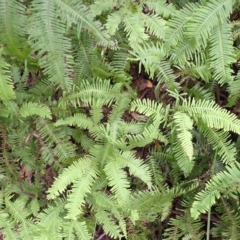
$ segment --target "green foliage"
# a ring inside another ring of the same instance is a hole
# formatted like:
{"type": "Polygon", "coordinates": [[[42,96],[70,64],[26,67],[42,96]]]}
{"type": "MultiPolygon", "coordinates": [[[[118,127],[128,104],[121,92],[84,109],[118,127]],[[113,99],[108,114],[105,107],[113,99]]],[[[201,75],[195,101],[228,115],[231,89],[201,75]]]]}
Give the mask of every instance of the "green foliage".
{"type": "Polygon", "coordinates": [[[174,1],[170,4],[162,0],[117,0],[66,1],[62,0],[33,0],[23,1],[14,0],[0,2],[0,146],[0,231],[5,239],[100,239],[104,234],[114,239],[204,239],[206,235],[223,239],[239,239],[239,180],[240,176],[239,153],[239,141],[234,140],[240,133],[240,120],[233,112],[238,113],[238,101],[240,89],[238,68],[239,52],[239,25],[234,12],[238,10],[240,4],[231,0],[201,1],[174,1]],[[212,221],[210,232],[203,228],[207,218],[212,221]],[[223,100],[216,90],[223,92],[230,97],[223,100]],[[153,235],[157,228],[158,236],[153,235]]]}

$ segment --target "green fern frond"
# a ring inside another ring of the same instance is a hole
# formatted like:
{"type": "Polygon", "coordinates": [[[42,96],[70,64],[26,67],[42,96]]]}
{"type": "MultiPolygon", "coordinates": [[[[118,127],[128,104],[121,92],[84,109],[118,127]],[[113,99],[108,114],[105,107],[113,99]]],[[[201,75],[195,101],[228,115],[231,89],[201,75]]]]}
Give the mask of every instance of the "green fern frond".
{"type": "Polygon", "coordinates": [[[142,22],[142,17],[143,13],[139,12],[133,13],[129,11],[130,12],[127,12],[123,20],[123,21],[125,28],[126,33],[127,31],[127,36],[130,43],[130,46],[134,46],[137,43],[141,43],[145,41],[149,38],[147,34],[145,34],[145,30],[143,24],[141,24],[142,22]]]}
{"type": "Polygon", "coordinates": [[[44,73],[49,76],[49,80],[58,86],[68,91],[69,91],[72,85],[72,80],[71,76],[73,71],[73,59],[71,53],[71,44],[70,40],[66,36],[66,28],[64,24],[60,21],[59,16],[56,10],[56,7],[53,1],[46,2],[41,0],[35,0],[31,2],[31,11],[35,13],[32,16],[31,20],[30,39],[32,43],[33,50],[37,52],[40,57],[39,64],[44,69],[44,73]]]}
{"type": "Polygon", "coordinates": [[[175,112],[173,116],[174,121],[176,125],[175,130],[176,128],[177,136],[177,137],[185,153],[188,157],[190,161],[193,159],[193,152],[192,135],[190,131],[193,127],[193,122],[187,114],[179,112],[175,112]]]}
{"type": "Polygon", "coordinates": [[[99,15],[103,12],[104,12],[114,9],[114,8],[118,3],[119,5],[119,1],[117,2],[115,2],[111,0],[97,0],[92,4],[91,4],[90,8],[93,14],[98,15],[99,15]]]}
{"type": "Polygon", "coordinates": [[[103,210],[98,210],[95,215],[97,220],[102,226],[106,234],[107,233],[110,237],[115,238],[119,238],[120,240],[123,236],[124,237],[122,233],[122,229],[117,225],[116,224],[114,220],[111,215],[111,213],[109,213],[102,209],[103,210]]]}
{"type": "Polygon", "coordinates": [[[86,81],[83,81],[80,86],[81,87],[75,87],[75,91],[73,93],[66,96],[61,99],[60,104],[64,104],[63,106],[70,102],[75,106],[81,106],[81,101],[87,104],[91,105],[93,99],[95,98],[99,100],[101,99],[102,101],[102,105],[107,105],[112,101],[124,96],[130,96],[130,94],[128,93],[122,93],[121,89],[122,91],[123,84],[119,83],[112,86],[110,82],[106,80],[104,81],[99,80],[95,80],[92,84],[86,81]]]}
{"type": "Polygon", "coordinates": [[[183,40],[185,33],[185,26],[191,19],[195,11],[195,10],[199,8],[199,4],[197,3],[188,3],[188,4],[184,6],[184,8],[177,12],[176,11],[172,19],[170,19],[169,24],[170,27],[166,33],[166,46],[169,48],[176,45],[178,42],[183,40]]]}
{"type": "MultiPolygon", "coordinates": [[[[78,178],[74,181],[73,182],[73,186],[67,198],[68,202],[65,207],[68,211],[66,218],[76,220],[78,216],[82,213],[83,213],[83,207],[85,199],[84,198],[88,195],[86,194],[91,193],[91,188],[94,183],[95,182],[97,177],[97,173],[96,169],[92,167],[93,168],[89,168],[88,172],[84,174],[83,172],[85,172],[78,169],[82,172],[82,176],[78,176],[78,178]]],[[[58,187],[56,182],[55,188],[56,187],[58,187]]],[[[61,183],[60,181],[59,186],[61,183]]]]}
{"type": "Polygon", "coordinates": [[[110,35],[114,35],[118,29],[119,27],[119,25],[122,21],[122,15],[120,14],[113,13],[109,15],[107,20],[106,27],[106,28],[110,35]]]}
{"type": "Polygon", "coordinates": [[[206,89],[203,87],[199,85],[201,84],[197,84],[195,85],[191,88],[186,90],[186,91],[189,95],[193,97],[197,100],[203,99],[206,100],[212,100],[210,101],[214,100],[214,96],[212,92],[211,93],[209,89],[206,89]]]}
{"type": "Polygon", "coordinates": [[[229,196],[234,198],[238,197],[235,195],[238,194],[240,190],[239,189],[240,167],[239,163],[235,163],[230,166],[226,167],[226,170],[215,175],[212,178],[206,185],[206,188],[197,194],[191,208],[191,216],[195,219],[202,213],[208,211],[211,206],[216,203],[216,200],[220,198],[221,194],[224,194],[225,197],[229,196]]]}
{"type": "Polygon", "coordinates": [[[64,223],[60,216],[64,211],[64,207],[66,203],[66,200],[62,199],[56,199],[54,203],[49,203],[48,208],[44,209],[38,216],[37,228],[36,235],[40,237],[35,239],[40,239],[43,237],[47,238],[45,239],[50,239],[50,238],[58,240],[62,239],[63,235],[62,231],[63,223],[64,223]]]}
{"type": "Polygon", "coordinates": [[[51,199],[55,199],[58,195],[62,193],[66,190],[67,186],[74,182],[75,182],[80,179],[84,178],[91,169],[93,166],[93,161],[94,160],[89,157],[84,157],[79,160],[68,167],[69,168],[64,169],[63,173],[59,175],[59,176],[54,182],[50,189],[48,191],[48,198],[51,199]]]}
{"type": "Polygon", "coordinates": [[[1,24],[0,37],[0,41],[3,46],[4,44],[4,53],[8,54],[18,61],[23,61],[29,57],[30,51],[30,47],[28,43],[27,36],[27,31],[26,31],[28,24],[28,20],[26,14],[26,8],[23,3],[16,0],[10,1],[5,0],[0,2],[0,20],[1,24]]]}
{"type": "MultiPolygon", "coordinates": [[[[189,157],[185,151],[186,151],[183,147],[180,141],[176,141],[173,145],[172,151],[174,156],[176,159],[179,167],[184,173],[187,177],[190,174],[194,166],[194,161],[189,159],[189,157]]],[[[187,150],[188,152],[188,149],[187,150]]]]}
{"type": "Polygon", "coordinates": [[[187,112],[194,119],[201,119],[208,127],[218,129],[222,129],[225,131],[232,131],[236,133],[240,134],[240,122],[235,115],[228,112],[227,110],[223,109],[217,105],[216,105],[214,101],[203,100],[195,101],[193,98],[192,100],[184,101],[182,105],[183,106],[179,106],[179,110],[187,112]]]}
{"type": "Polygon", "coordinates": [[[130,174],[137,177],[147,184],[148,187],[150,188],[152,184],[151,181],[151,172],[148,166],[149,165],[144,164],[143,161],[137,158],[130,152],[124,151],[126,152],[121,152],[118,157],[118,163],[122,165],[122,167],[128,167],[129,169],[130,174]]]}
{"type": "Polygon", "coordinates": [[[206,232],[199,230],[203,228],[203,223],[199,220],[192,221],[191,217],[189,213],[190,212],[182,212],[182,215],[170,220],[170,225],[169,227],[164,234],[164,239],[169,240],[176,240],[181,239],[188,240],[186,239],[196,240],[203,239],[206,232]]]}
{"type": "Polygon", "coordinates": [[[63,17],[67,20],[67,25],[70,26],[73,24],[77,24],[77,30],[79,37],[83,28],[86,28],[92,35],[96,37],[99,45],[109,47],[114,47],[114,43],[111,41],[110,37],[101,25],[101,23],[95,20],[88,8],[82,3],[78,1],[74,0],[67,1],[63,0],[59,0],[55,1],[56,4],[62,13],[63,17]]]}
{"type": "Polygon", "coordinates": [[[82,79],[92,78],[93,74],[92,59],[99,54],[97,54],[96,48],[94,48],[94,39],[90,37],[90,36],[83,32],[79,40],[74,47],[78,49],[78,50],[75,56],[74,73],[74,78],[78,81],[82,81],[82,79]]]}
{"type": "Polygon", "coordinates": [[[10,77],[10,65],[3,59],[2,54],[2,48],[0,51],[0,80],[1,78],[0,85],[0,99],[3,101],[7,101],[11,100],[15,98],[15,93],[13,90],[13,84],[10,77]]]}
{"type": "Polygon", "coordinates": [[[141,65],[143,65],[145,69],[150,76],[150,78],[153,78],[155,73],[157,70],[159,66],[159,63],[163,58],[165,54],[163,48],[157,45],[156,47],[154,44],[150,44],[152,45],[146,43],[143,45],[139,45],[134,46],[133,51],[131,51],[131,55],[134,57],[130,57],[129,60],[136,61],[140,62],[139,63],[139,72],[141,72],[141,65]]]}
{"type": "Polygon", "coordinates": [[[197,52],[199,43],[193,39],[190,40],[185,38],[183,40],[178,42],[176,46],[174,46],[171,52],[171,56],[170,59],[176,64],[181,66],[185,66],[193,57],[194,53],[196,53],[197,52]]]}
{"type": "Polygon", "coordinates": [[[86,240],[91,240],[92,238],[91,234],[89,233],[86,222],[75,221],[71,220],[73,221],[68,221],[64,222],[63,227],[63,234],[62,234],[64,239],[69,239],[67,240],[76,239],[77,236],[77,239],[86,240]]]}
{"type": "Polygon", "coordinates": [[[44,157],[45,156],[50,162],[54,162],[56,157],[58,158],[60,162],[65,162],[67,159],[76,157],[75,156],[75,148],[74,144],[70,142],[69,138],[64,131],[66,129],[58,127],[54,127],[54,125],[43,119],[37,119],[36,122],[36,126],[38,133],[36,133],[36,137],[40,140],[41,146],[41,151],[44,157]]]}
{"type": "Polygon", "coordinates": [[[160,39],[164,39],[165,37],[165,32],[167,28],[166,21],[158,16],[159,15],[153,14],[150,15],[144,14],[143,13],[142,18],[145,24],[147,30],[150,34],[159,38],[160,39]]]}
{"type": "Polygon", "coordinates": [[[234,55],[233,42],[231,38],[231,28],[230,24],[226,23],[225,21],[221,23],[219,21],[214,28],[210,40],[211,47],[210,48],[210,55],[211,61],[212,61],[210,66],[213,71],[213,78],[219,82],[221,84],[228,83],[233,81],[232,72],[230,65],[235,62],[234,55]]]}
{"type": "Polygon", "coordinates": [[[214,151],[216,151],[217,155],[221,157],[222,161],[226,164],[230,164],[234,162],[235,162],[236,158],[235,158],[237,153],[236,150],[236,149],[232,143],[227,139],[230,139],[230,134],[221,130],[215,131],[217,130],[212,129],[207,127],[206,124],[199,124],[198,128],[206,138],[210,145],[211,144],[212,146],[214,151]]]}
{"type": "Polygon", "coordinates": [[[176,76],[173,73],[173,71],[170,66],[169,62],[162,60],[159,65],[157,71],[157,78],[160,84],[161,83],[165,83],[165,84],[168,89],[173,91],[179,88],[179,83],[176,81],[175,80],[176,76]]]}
{"type": "Polygon", "coordinates": [[[143,221],[145,220],[150,221],[153,219],[155,219],[156,215],[162,214],[166,209],[170,210],[174,196],[172,193],[168,193],[165,189],[162,191],[157,190],[159,189],[154,188],[153,190],[145,191],[139,193],[135,195],[130,204],[130,208],[136,210],[138,210],[137,211],[142,222],[143,221]],[[159,202],[158,199],[162,199],[159,202]]]}
{"type": "Polygon", "coordinates": [[[26,209],[26,203],[23,199],[19,198],[13,202],[10,195],[6,195],[5,198],[5,204],[6,208],[9,212],[15,223],[19,223],[19,229],[21,229],[20,234],[20,238],[30,240],[33,232],[35,228],[34,223],[29,219],[30,213],[29,209],[26,209]]]}
{"type": "Polygon", "coordinates": [[[200,6],[199,8],[195,9],[194,13],[191,17],[189,22],[186,25],[187,32],[188,36],[192,38],[196,38],[196,40],[200,41],[205,45],[209,37],[212,33],[213,28],[216,26],[221,19],[227,19],[232,11],[233,5],[233,1],[231,0],[218,0],[214,1],[210,1],[205,5],[200,6]]]}
{"type": "Polygon", "coordinates": [[[236,77],[235,77],[234,81],[230,82],[229,85],[228,90],[230,93],[230,97],[229,95],[228,100],[227,107],[231,107],[234,106],[239,98],[240,94],[240,73],[239,71],[236,77]]]}
{"type": "Polygon", "coordinates": [[[138,99],[136,100],[135,100],[131,103],[131,107],[130,110],[133,111],[138,111],[138,112],[143,114],[147,116],[148,117],[156,115],[160,115],[160,118],[165,115],[165,109],[164,109],[162,104],[160,103],[154,102],[156,101],[152,101],[149,99],[141,99],[143,100],[138,99]]]}
{"type": "Polygon", "coordinates": [[[73,115],[75,116],[64,118],[66,119],[59,119],[55,124],[55,126],[67,125],[72,126],[77,126],[83,129],[92,129],[93,125],[93,121],[92,123],[91,118],[87,117],[85,114],[81,113],[77,113],[73,115]]]}
{"type": "Polygon", "coordinates": [[[19,110],[19,113],[21,116],[26,118],[27,117],[34,115],[41,116],[39,117],[51,119],[51,112],[48,106],[41,104],[30,102],[23,104],[19,110]]]}
{"type": "Polygon", "coordinates": [[[123,205],[128,200],[130,196],[130,192],[129,187],[130,189],[130,183],[127,178],[126,172],[122,169],[122,167],[117,164],[118,163],[112,160],[111,160],[107,162],[104,168],[104,172],[106,173],[106,176],[109,181],[109,185],[113,188],[110,189],[114,192],[116,199],[120,205],[123,205]]]}
{"type": "Polygon", "coordinates": [[[168,17],[173,16],[176,10],[174,5],[170,3],[166,4],[167,3],[163,0],[144,0],[143,3],[146,4],[149,10],[154,12],[159,15],[161,15],[165,18],[170,18],[168,17]]]}

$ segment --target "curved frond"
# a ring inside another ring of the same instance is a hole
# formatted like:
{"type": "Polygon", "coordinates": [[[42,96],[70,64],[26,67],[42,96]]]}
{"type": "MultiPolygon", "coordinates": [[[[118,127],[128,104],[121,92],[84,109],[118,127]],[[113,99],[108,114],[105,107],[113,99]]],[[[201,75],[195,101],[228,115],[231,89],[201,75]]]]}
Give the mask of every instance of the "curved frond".
{"type": "Polygon", "coordinates": [[[229,195],[233,197],[240,192],[239,186],[240,172],[240,167],[239,163],[236,163],[232,165],[227,167],[225,171],[219,173],[212,177],[212,179],[206,184],[206,188],[200,192],[199,192],[195,198],[195,200],[191,208],[191,216],[195,219],[202,213],[208,211],[211,206],[216,203],[216,200],[220,198],[221,194],[224,194],[224,196],[229,196],[229,195]]]}
{"type": "Polygon", "coordinates": [[[194,99],[187,101],[182,102],[184,103],[178,108],[181,110],[187,112],[194,119],[201,119],[208,127],[218,129],[222,129],[225,131],[232,131],[236,133],[240,134],[240,120],[237,119],[236,115],[233,114],[229,112],[225,109],[223,109],[217,105],[216,105],[214,101],[203,100],[195,101],[194,99]]]}
{"type": "Polygon", "coordinates": [[[187,114],[179,112],[175,112],[175,113],[173,116],[174,121],[176,125],[175,130],[176,128],[177,136],[177,137],[185,153],[188,157],[190,161],[193,159],[193,150],[192,135],[190,131],[193,127],[193,122],[192,120],[187,114]]]}
{"type": "Polygon", "coordinates": [[[144,164],[142,160],[137,158],[130,152],[125,151],[120,153],[117,159],[118,163],[122,165],[122,167],[128,167],[129,169],[130,174],[137,177],[147,184],[149,188],[150,186],[151,188],[151,172],[147,164],[144,164]]]}
{"type": "Polygon", "coordinates": [[[234,162],[235,162],[236,158],[235,158],[237,153],[236,150],[236,149],[232,143],[228,140],[230,137],[229,133],[225,132],[221,130],[215,131],[217,130],[212,129],[207,127],[206,124],[199,124],[199,129],[203,134],[206,138],[209,143],[213,148],[214,151],[216,151],[217,155],[221,157],[222,161],[226,164],[230,164],[234,162]]]}
{"type": "Polygon", "coordinates": [[[92,123],[91,118],[87,117],[85,114],[79,113],[77,113],[73,115],[75,116],[68,117],[64,119],[58,119],[60,120],[56,121],[55,126],[67,125],[72,126],[77,126],[84,129],[92,129],[93,127],[93,121],[92,123]]]}
{"type": "Polygon", "coordinates": [[[214,1],[211,1],[195,10],[194,14],[191,16],[190,21],[186,24],[187,33],[190,37],[195,38],[199,41],[202,41],[203,45],[207,41],[213,29],[218,23],[222,19],[227,19],[232,11],[232,9],[234,1],[232,0],[218,0],[214,1]]]}
{"type": "Polygon", "coordinates": [[[63,16],[67,21],[67,25],[70,26],[73,24],[77,24],[77,31],[79,36],[80,36],[81,30],[84,28],[88,29],[88,30],[92,35],[96,37],[99,45],[109,47],[113,47],[114,43],[111,41],[110,37],[101,25],[101,23],[95,20],[93,16],[92,17],[92,12],[81,2],[77,0],[54,0],[55,3],[59,8],[63,15],[63,16]]]}
{"type": "Polygon", "coordinates": [[[37,115],[43,118],[46,118],[51,119],[51,112],[48,106],[41,104],[30,102],[23,104],[19,110],[20,115],[23,117],[28,117],[33,115],[37,115]]]}
{"type": "MultiPolygon", "coordinates": [[[[62,193],[66,190],[67,186],[74,182],[76,182],[80,180],[85,178],[88,173],[90,172],[93,167],[93,159],[85,157],[80,159],[76,162],[75,162],[63,171],[54,182],[50,189],[48,191],[48,198],[51,199],[55,199],[58,195],[62,193]]],[[[76,186],[78,185],[77,183],[76,186]]]]}

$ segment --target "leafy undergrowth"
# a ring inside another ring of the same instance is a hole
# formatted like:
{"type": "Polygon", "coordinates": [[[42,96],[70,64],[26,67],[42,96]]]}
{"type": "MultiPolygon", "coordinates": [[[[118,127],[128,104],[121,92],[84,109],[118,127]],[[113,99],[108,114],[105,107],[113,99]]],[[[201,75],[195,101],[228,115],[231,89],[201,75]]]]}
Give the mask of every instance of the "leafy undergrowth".
{"type": "Polygon", "coordinates": [[[0,238],[5,240],[22,239],[26,240],[107,239],[164,239],[168,240],[189,239],[240,239],[239,187],[240,171],[239,155],[240,147],[240,85],[239,62],[240,55],[239,38],[239,3],[229,0],[202,1],[124,0],[115,1],[111,0],[67,0],[25,0],[0,1],[0,150],[0,238]]]}

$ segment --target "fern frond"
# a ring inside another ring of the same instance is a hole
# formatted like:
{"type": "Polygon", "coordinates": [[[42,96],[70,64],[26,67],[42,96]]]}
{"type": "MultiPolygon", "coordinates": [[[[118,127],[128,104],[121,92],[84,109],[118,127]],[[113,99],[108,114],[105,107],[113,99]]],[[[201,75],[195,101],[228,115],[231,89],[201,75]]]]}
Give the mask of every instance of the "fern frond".
{"type": "Polygon", "coordinates": [[[199,5],[198,3],[188,3],[188,4],[184,6],[184,8],[177,12],[177,10],[175,13],[172,19],[169,20],[169,26],[170,26],[167,32],[166,33],[166,45],[168,48],[176,45],[178,42],[183,40],[185,32],[185,26],[191,19],[192,15],[193,15],[195,10],[198,9],[199,5]]]}
{"type": "Polygon", "coordinates": [[[11,100],[15,98],[15,94],[13,90],[13,84],[11,80],[10,73],[10,65],[3,59],[2,54],[2,48],[0,51],[0,80],[0,99],[3,101],[7,101],[11,100]]]}
{"type": "Polygon", "coordinates": [[[141,24],[142,20],[142,17],[143,13],[139,11],[134,13],[130,12],[126,12],[124,19],[123,17],[123,21],[125,28],[126,33],[127,31],[127,36],[130,43],[130,46],[134,46],[136,43],[141,43],[145,41],[149,38],[147,34],[145,34],[145,30],[143,25],[141,24]]]}
{"type": "Polygon", "coordinates": [[[91,4],[90,8],[93,14],[98,15],[99,15],[103,12],[104,12],[114,9],[114,8],[118,3],[119,5],[119,2],[115,2],[111,0],[97,0],[92,4],[91,4]]]}
{"type": "Polygon", "coordinates": [[[158,45],[156,46],[153,44],[151,44],[151,45],[146,43],[142,45],[139,44],[135,46],[134,47],[132,52],[131,50],[131,55],[133,55],[133,57],[130,57],[129,60],[135,61],[139,61],[139,72],[141,72],[141,65],[143,65],[145,69],[150,76],[150,78],[153,78],[155,73],[159,66],[159,63],[163,58],[165,54],[163,49],[159,46],[158,45]]]}
{"type": "Polygon", "coordinates": [[[48,2],[40,0],[35,0],[31,2],[31,11],[35,13],[32,17],[31,20],[32,23],[30,31],[30,39],[32,43],[33,50],[39,54],[40,58],[39,62],[41,67],[44,69],[44,73],[49,76],[49,80],[55,84],[55,85],[59,86],[65,90],[69,91],[72,85],[72,80],[71,76],[73,71],[73,58],[71,54],[71,44],[70,40],[66,36],[66,29],[64,25],[59,18],[54,1],[50,1],[48,2]]]}
{"type": "Polygon", "coordinates": [[[68,167],[69,168],[64,169],[63,173],[59,175],[57,179],[56,179],[51,187],[48,191],[48,198],[51,199],[55,199],[58,195],[62,193],[66,190],[67,186],[74,182],[83,178],[84,178],[91,169],[93,166],[93,161],[94,160],[89,157],[84,157],[86,158],[82,158],[68,167]]]}
{"type": "Polygon", "coordinates": [[[173,194],[166,191],[162,191],[162,192],[155,188],[152,190],[140,192],[139,193],[135,195],[130,204],[130,208],[133,210],[137,210],[137,211],[139,215],[139,219],[141,219],[141,221],[145,220],[150,221],[153,219],[155,219],[156,215],[162,214],[166,209],[170,210],[174,196],[173,194]],[[158,199],[162,199],[159,202],[158,199]]]}
{"type": "Polygon", "coordinates": [[[206,184],[206,188],[197,194],[191,208],[191,216],[195,219],[202,213],[206,212],[212,205],[216,203],[216,200],[220,198],[221,194],[224,194],[225,197],[230,196],[236,198],[235,194],[239,194],[240,190],[239,189],[240,167],[239,163],[235,163],[230,166],[227,166],[225,171],[219,173],[213,176],[211,180],[206,184]]]}
{"type": "Polygon", "coordinates": [[[147,30],[150,34],[155,36],[159,38],[160,39],[164,39],[165,37],[165,32],[167,28],[166,21],[163,19],[159,17],[160,16],[156,14],[152,14],[150,15],[145,14],[141,16],[145,24],[147,30]]]}
{"type": "Polygon", "coordinates": [[[214,1],[211,1],[195,10],[194,14],[191,16],[190,20],[186,25],[187,30],[187,34],[192,38],[196,38],[197,41],[201,41],[205,45],[209,37],[212,33],[213,28],[219,23],[217,22],[222,20],[220,19],[227,19],[232,11],[233,5],[233,1],[231,0],[218,0],[214,1]]]}
{"type": "Polygon", "coordinates": [[[102,105],[108,105],[111,101],[115,100],[124,96],[130,96],[130,94],[128,93],[122,93],[121,89],[122,91],[123,84],[119,83],[112,86],[110,82],[111,81],[107,81],[95,80],[92,84],[86,81],[83,81],[80,86],[81,87],[76,87],[75,91],[71,94],[67,95],[67,96],[62,98],[59,105],[63,104],[65,105],[70,102],[75,106],[81,106],[81,101],[87,104],[91,105],[93,99],[95,98],[99,100],[101,99],[102,101],[102,105]]]}
{"type": "Polygon", "coordinates": [[[156,115],[164,116],[165,114],[165,109],[164,109],[162,104],[155,101],[151,101],[150,99],[141,99],[143,100],[138,99],[136,100],[135,100],[131,103],[131,107],[130,110],[133,111],[138,111],[138,112],[143,114],[147,116],[148,117],[156,115]]]}
{"type": "MultiPolygon", "coordinates": [[[[66,218],[76,220],[77,216],[79,216],[83,211],[83,207],[85,199],[84,199],[87,195],[87,194],[91,192],[91,187],[94,183],[96,181],[97,175],[97,171],[93,167],[89,169],[87,173],[83,173],[85,171],[81,171],[83,176],[78,176],[77,180],[73,181],[73,186],[67,198],[68,202],[65,207],[68,211],[66,218]]],[[[61,184],[60,182],[59,185],[61,184]]],[[[55,187],[57,186],[56,184],[55,187]]]]}
{"type": "Polygon", "coordinates": [[[162,60],[159,65],[157,71],[157,78],[160,84],[161,83],[165,83],[165,84],[168,89],[173,91],[178,89],[179,87],[179,83],[176,81],[175,80],[176,76],[173,73],[173,71],[170,66],[169,62],[162,60]]]}
{"type": "Polygon", "coordinates": [[[199,230],[203,228],[203,223],[199,220],[192,221],[191,217],[189,212],[182,213],[182,216],[178,216],[175,218],[170,220],[170,227],[166,229],[166,231],[164,234],[164,239],[169,240],[176,240],[181,239],[188,240],[186,239],[196,240],[203,239],[204,235],[205,235],[204,231],[199,230]]]}
{"type": "Polygon", "coordinates": [[[58,157],[59,161],[63,162],[70,158],[74,158],[76,157],[75,152],[75,148],[74,144],[70,142],[69,137],[66,133],[64,133],[65,128],[56,127],[51,123],[50,123],[44,119],[37,119],[36,122],[36,127],[39,133],[39,137],[37,132],[36,136],[40,141],[42,145],[41,151],[43,155],[47,157],[47,160],[53,161],[54,163],[55,159],[54,156],[58,157]],[[44,138],[45,142],[43,140],[44,138]]]}
{"type": "Polygon", "coordinates": [[[127,178],[126,172],[122,169],[122,167],[118,165],[116,161],[111,160],[106,164],[104,168],[104,172],[106,173],[106,176],[109,181],[109,185],[113,188],[110,189],[114,192],[116,200],[117,200],[120,205],[122,205],[128,200],[130,196],[130,192],[129,187],[130,189],[130,183],[127,178]]]}
{"type": "Polygon", "coordinates": [[[199,127],[199,131],[201,131],[206,138],[210,145],[211,144],[212,146],[214,151],[216,151],[217,155],[221,157],[222,161],[226,164],[230,164],[234,162],[235,162],[236,158],[235,158],[237,153],[236,150],[236,149],[232,143],[227,139],[230,139],[230,134],[221,130],[215,131],[217,130],[212,129],[207,127],[206,124],[199,124],[198,129],[199,127]]]}
{"type": "Polygon", "coordinates": [[[77,113],[73,115],[75,116],[64,118],[66,119],[59,119],[55,124],[55,126],[67,125],[72,126],[77,126],[84,129],[91,129],[93,126],[93,121],[92,123],[91,118],[87,117],[85,114],[81,113],[77,113]]]}
{"type": "Polygon", "coordinates": [[[228,100],[227,107],[231,107],[235,105],[240,96],[240,73],[239,71],[237,75],[234,80],[235,81],[230,82],[229,85],[228,90],[230,93],[230,97],[229,95],[228,100]]]}
{"type": "Polygon", "coordinates": [[[176,141],[173,145],[172,151],[174,155],[174,156],[177,160],[178,165],[183,172],[187,177],[191,172],[195,163],[193,162],[195,161],[190,160],[189,157],[185,151],[185,150],[182,145],[180,141],[176,141]]]}
{"type": "Polygon", "coordinates": [[[143,164],[143,162],[139,159],[137,158],[130,152],[125,151],[120,153],[117,159],[118,163],[122,165],[122,167],[128,167],[129,169],[130,174],[137,177],[147,184],[148,187],[150,188],[152,184],[151,181],[151,172],[148,166],[149,165],[143,164]]]}
{"type": "Polygon", "coordinates": [[[55,1],[56,4],[62,13],[63,17],[67,20],[67,25],[70,26],[73,24],[77,24],[77,30],[79,37],[83,28],[86,28],[92,35],[96,37],[97,40],[99,45],[107,47],[114,47],[114,43],[111,41],[110,37],[107,33],[102,27],[100,22],[96,21],[92,15],[91,11],[82,3],[76,0],[59,0],[55,1]]]}
{"type": "Polygon", "coordinates": [[[42,211],[38,216],[37,228],[37,234],[40,240],[42,237],[46,237],[46,239],[50,238],[55,239],[62,239],[63,235],[62,231],[63,223],[64,223],[62,219],[60,216],[64,211],[64,207],[66,203],[65,199],[58,200],[60,199],[56,199],[54,203],[50,203],[47,208],[42,211]]]}
{"type": "Polygon", "coordinates": [[[187,112],[193,118],[197,120],[197,119],[201,119],[208,127],[218,129],[222,129],[225,131],[232,131],[236,133],[240,134],[240,122],[235,115],[228,112],[227,110],[223,109],[217,105],[216,105],[214,101],[203,100],[195,101],[194,99],[187,101],[182,102],[184,103],[178,108],[181,110],[187,112]]]}
{"type": "Polygon", "coordinates": [[[35,229],[35,227],[32,221],[28,218],[30,215],[30,213],[28,209],[26,209],[26,203],[23,199],[19,198],[17,200],[13,201],[12,202],[11,197],[10,195],[6,195],[5,198],[5,203],[6,207],[14,220],[14,222],[19,223],[19,228],[21,229],[20,234],[21,238],[24,239],[30,240],[34,229],[35,229]]]}
{"type": "Polygon", "coordinates": [[[93,62],[92,61],[94,57],[98,55],[96,49],[95,47],[94,49],[94,39],[90,37],[90,36],[83,32],[79,40],[74,47],[78,49],[78,50],[75,56],[74,73],[74,79],[75,79],[80,82],[83,79],[92,78],[93,76],[93,70],[92,66],[93,62]]]}
{"type": "Polygon", "coordinates": [[[144,0],[143,3],[146,4],[149,10],[154,12],[159,15],[161,15],[165,18],[170,18],[168,17],[173,16],[176,10],[174,5],[170,3],[166,4],[167,3],[163,0],[144,0]]]}
{"type": "Polygon", "coordinates": [[[27,117],[34,115],[41,116],[39,117],[51,119],[51,112],[48,106],[41,104],[30,102],[23,104],[19,110],[19,112],[21,116],[26,118],[27,117]]]}
{"type": "Polygon", "coordinates": [[[64,239],[69,239],[69,240],[77,238],[83,240],[91,240],[92,238],[92,237],[88,231],[87,225],[86,222],[79,221],[75,221],[71,220],[73,221],[66,221],[63,225],[63,235],[64,239]]]}
{"type": "Polygon", "coordinates": [[[18,61],[23,61],[29,57],[30,51],[30,47],[28,43],[27,36],[27,31],[26,31],[28,24],[28,20],[26,14],[26,8],[23,3],[16,0],[10,1],[4,0],[0,2],[0,20],[1,24],[0,37],[0,41],[4,46],[4,52],[17,58],[18,61]]]}
{"type": "Polygon", "coordinates": [[[185,38],[182,41],[178,42],[176,46],[174,46],[171,52],[171,56],[170,59],[176,64],[181,65],[179,66],[184,66],[193,58],[193,54],[197,52],[199,43],[193,39],[190,40],[185,38]]]}
{"type": "Polygon", "coordinates": [[[176,125],[175,130],[176,128],[177,133],[177,137],[185,153],[188,157],[190,161],[193,159],[193,152],[192,135],[190,131],[193,127],[193,122],[187,114],[179,112],[175,112],[173,116],[174,121],[176,125]]]}
{"type": "Polygon", "coordinates": [[[218,22],[214,28],[210,40],[211,48],[210,46],[211,69],[213,69],[213,78],[219,82],[221,84],[228,83],[233,81],[232,72],[230,65],[235,62],[234,55],[234,53],[233,42],[231,38],[231,25],[226,22],[220,23],[220,21],[218,21],[218,22]]]}
{"type": "Polygon", "coordinates": [[[214,96],[212,92],[211,93],[209,89],[205,89],[204,87],[200,86],[200,84],[197,84],[195,85],[190,89],[187,89],[186,91],[189,95],[190,96],[194,97],[197,100],[203,99],[206,100],[212,100],[210,101],[214,100],[214,96]]]}
{"type": "Polygon", "coordinates": [[[102,210],[98,210],[95,215],[97,220],[100,224],[102,224],[104,230],[109,236],[113,238],[117,238],[121,239],[123,236],[122,231],[118,225],[116,225],[116,224],[110,213],[106,212],[105,210],[101,209],[102,210]]]}

